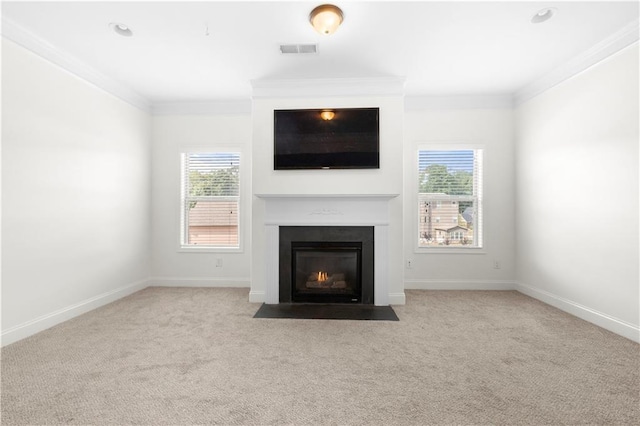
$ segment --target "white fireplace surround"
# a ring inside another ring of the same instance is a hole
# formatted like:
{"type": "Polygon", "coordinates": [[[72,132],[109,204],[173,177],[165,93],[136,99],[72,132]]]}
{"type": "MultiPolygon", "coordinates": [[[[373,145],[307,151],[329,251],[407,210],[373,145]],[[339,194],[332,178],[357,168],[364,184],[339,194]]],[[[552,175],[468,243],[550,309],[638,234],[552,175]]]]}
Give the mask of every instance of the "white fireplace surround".
{"type": "Polygon", "coordinates": [[[265,304],[279,304],[279,226],[374,226],[374,304],[378,306],[389,306],[389,273],[388,262],[389,238],[388,234],[389,220],[389,200],[400,194],[335,195],[281,194],[255,194],[265,201],[265,215],[266,257],[265,304]]]}

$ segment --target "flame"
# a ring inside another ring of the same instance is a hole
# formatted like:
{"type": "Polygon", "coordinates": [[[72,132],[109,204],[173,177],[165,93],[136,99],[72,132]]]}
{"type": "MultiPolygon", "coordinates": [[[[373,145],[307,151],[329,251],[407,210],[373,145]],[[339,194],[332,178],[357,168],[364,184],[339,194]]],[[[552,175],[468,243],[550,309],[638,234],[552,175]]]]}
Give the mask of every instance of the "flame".
{"type": "Polygon", "coordinates": [[[318,272],[318,281],[321,282],[326,281],[327,279],[327,273],[325,272],[318,272]]]}

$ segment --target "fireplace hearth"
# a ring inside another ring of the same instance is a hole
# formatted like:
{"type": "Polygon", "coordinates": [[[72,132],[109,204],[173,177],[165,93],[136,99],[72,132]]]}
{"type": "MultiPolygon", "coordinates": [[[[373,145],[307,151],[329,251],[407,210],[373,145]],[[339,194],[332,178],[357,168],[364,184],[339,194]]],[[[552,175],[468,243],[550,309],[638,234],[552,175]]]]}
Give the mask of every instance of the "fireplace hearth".
{"type": "Polygon", "coordinates": [[[280,282],[280,303],[334,303],[373,304],[374,284],[374,228],[366,226],[286,226],[280,228],[279,272],[280,282]]]}

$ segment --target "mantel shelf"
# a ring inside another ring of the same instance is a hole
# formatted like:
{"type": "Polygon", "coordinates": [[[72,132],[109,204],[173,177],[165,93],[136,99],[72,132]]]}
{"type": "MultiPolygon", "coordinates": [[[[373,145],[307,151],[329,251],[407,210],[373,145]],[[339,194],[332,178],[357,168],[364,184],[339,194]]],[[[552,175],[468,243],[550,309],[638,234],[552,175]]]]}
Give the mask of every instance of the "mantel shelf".
{"type": "Polygon", "coordinates": [[[289,199],[294,198],[301,198],[305,199],[316,198],[357,198],[390,199],[395,198],[401,194],[254,194],[256,197],[265,199],[274,198],[285,198],[289,199]]]}

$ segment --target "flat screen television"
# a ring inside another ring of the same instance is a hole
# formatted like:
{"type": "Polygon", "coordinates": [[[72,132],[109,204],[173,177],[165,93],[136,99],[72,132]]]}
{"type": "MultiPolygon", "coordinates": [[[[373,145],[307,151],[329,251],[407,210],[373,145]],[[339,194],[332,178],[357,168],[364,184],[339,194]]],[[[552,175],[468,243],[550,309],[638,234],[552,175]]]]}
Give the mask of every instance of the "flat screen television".
{"type": "Polygon", "coordinates": [[[379,108],[339,108],[335,109],[312,109],[274,110],[274,170],[309,169],[379,169],[379,108]]]}

